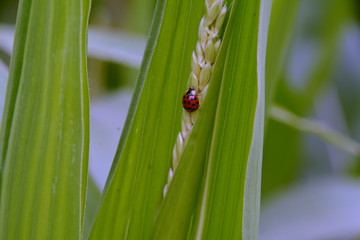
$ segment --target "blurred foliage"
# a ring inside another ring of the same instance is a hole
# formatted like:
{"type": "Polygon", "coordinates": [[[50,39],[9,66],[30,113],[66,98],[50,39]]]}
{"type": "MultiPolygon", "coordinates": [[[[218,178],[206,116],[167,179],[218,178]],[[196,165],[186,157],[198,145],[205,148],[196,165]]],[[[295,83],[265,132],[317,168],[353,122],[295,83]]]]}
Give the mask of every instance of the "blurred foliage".
{"type": "Polygon", "coordinates": [[[299,17],[294,32],[295,37],[289,63],[288,68],[291,71],[296,67],[303,70],[302,72],[297,71],[287,72],[282,80],[278,90],[278,94],[276,98],[277,102],[283,104],[296,113],[303,115],[307,113],[320,93],[324,91],[326,84],[333,79],[334,69],[337,57],[339,56],[339,46],[343,30],[351,15],[350,1],[331,0],[323,1],[301,1],[299,8],[299,17]],[[310,51],[309,56],[301,56],[300,50],[310,51]],[[303,62],[301,57],[307,57],[309,62],[303,62]]]}
{"type": "Polygon", "coordinates": [[[18,2],[17,0],[1,0],[0,3],[0,22],[5,23],[9,23],[14,24],[16,19],[16,14],[17,10],[18,2]]]}
{"type": "MultiPolygon", "coordinates": [[[[153,11],[157,0],[151,0],[147,1],[141,0],[123,0],[119,1],[115,0],[93,0],[89,23],[93,25],[99,25],[104,28],[113,29],[121,29],[127,31],[141,34],[145,37],[148,32],[151,22],[153,11]]],[[[88,65],[97,67],[89,68],[89,77],[92,96],[100,96],[110,90],[115,90],[121,87],[133,87],[138,71],[133,69],[116,64],[90,59],[88,65]]],[[[14,24],[16,19],[16,15],[18,0],[0,0],[0,22],[3,23],[14,24]]],[[[7,56],[0,51],[0,57],[8,62],[7,56]]]]}
{"type": "MultiPolygon", "coordinates": [[[[92,11],[90,17],[90,24],[95,25],[100,25],[106,28],[120,29],[131,32],[146,35],[150,27],[153,11],[155,6],[156,0],[151,0],[147,1],[141,0],[124,0],[120,1],[112,0],[94,0],[92,3],[92,11]]],[[[101,92],[109,90],[115,90],[121,87],[133,87],[137,76],[138,71],[133,69],[116,64],[91,59],[89,64],[93,65],[97,65],[97,72],[93,72],[91,68],[89,69],[90,83],[96,86],[95,90],[91,92],[93,96],[101,94],[101,92]]]]}
{"type": "Polygon", "coordinates": [[[264,143],[264,153],[262,177],[262,196],[263,198],[277,190],[289,186],[299,177],[299,173],[301,154],[301,149],[298,147],[301,141],[299,137],[301,135],[298,131],[275,121],[269,120],[268,127],[264,143]]]}
{"type": "MultiPolygon", "coordinates": [[[[351,23],[354,10],[359,1],[324,0],[320,1],[304,0],[300,2],[290,44],[290,48],[287,54],[285,63],[275,91],[275,102],[302,116],[306,116],[314,114],[319,101],[327,94],[329,85],[336,83],[338,93],[344,112],[343,118],[350,120],[349,129],[359,128],[359,111],[354,109],[354,104],[358,104],[360,99],[355,92],[359,91],[359,81],[351,80],[349,74],[343,75],[344,71],[349,73],[349,69],[345,70],[349,60],[341,58],[343,48],[345,31],[351,23]],[[343,103],[344,97],[348,101],[343,103]]],[[[297,181],[312,171],[313,177],[320,172],[326,175],[335,172],[339,174],[339,170],[335,169],[330,159],[329,152],[324,148],[311,148],[315,145],[308,144],[309,137],[300,132],[278,123],[271,119],[268,124],[264,146],[263,175],[262,189],[263,197],[297,181]],[[314,171],[309,169],[319,169],[314,171]]],[[[359,135],[350,134],[352,138],[359,139],[359,135]]],[[[345,161],[345,159],[337,159],[337,161],[345,161]]],[[[326,121],[331,119],[320,119],[326,121]]],[[[315,138],[315,142],[320,141],[315,138]]]]}
{"type": "Polygon", "coordinates": [[[355,12],[358,22],[360,22],[360,1],[356,0],[353,0],[353,3],[355,12]]]}

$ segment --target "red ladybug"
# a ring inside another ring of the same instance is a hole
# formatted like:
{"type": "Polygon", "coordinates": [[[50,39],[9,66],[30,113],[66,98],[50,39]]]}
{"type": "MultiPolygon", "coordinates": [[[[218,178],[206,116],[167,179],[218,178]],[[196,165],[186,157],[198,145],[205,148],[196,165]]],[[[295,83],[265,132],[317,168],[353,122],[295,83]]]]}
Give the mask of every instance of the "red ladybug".
{"type": "Polygon", "coordinates": [[[196,92],[194,87],[190,87],[183,96],[182,100],[182,104],[184,109],[189,112],[193,112],[197,110],[199,107],[199,99],[196,92]]]}

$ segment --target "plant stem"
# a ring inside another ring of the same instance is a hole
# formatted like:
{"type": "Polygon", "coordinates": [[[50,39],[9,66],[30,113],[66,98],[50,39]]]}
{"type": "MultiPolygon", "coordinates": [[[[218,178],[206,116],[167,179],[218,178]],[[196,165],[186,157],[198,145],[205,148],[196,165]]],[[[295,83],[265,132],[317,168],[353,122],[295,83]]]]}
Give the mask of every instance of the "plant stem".
{"type": "Polygon", "coordinates": [[[360,156],[360,144],[354,140],[336,131],[325,125],[323,122],[300,117],[289,111],[279,106],[271,106],[269,113],[272,119],[302,131],[313,134],[326,141],[334,145],[355,156],[360,156]]]}

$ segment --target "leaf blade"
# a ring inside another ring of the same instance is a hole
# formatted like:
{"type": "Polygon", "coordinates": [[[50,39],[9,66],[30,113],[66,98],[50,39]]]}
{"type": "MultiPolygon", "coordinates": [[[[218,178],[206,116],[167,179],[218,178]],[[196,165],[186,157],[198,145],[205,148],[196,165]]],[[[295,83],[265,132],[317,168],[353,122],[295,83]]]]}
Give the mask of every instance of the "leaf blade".
{"type": "Polygon", "coordinates": [[[205,188],[202,194],[202,207],[197,217],[198,222],[197,235],[198,239],[221,239],[225,238],[234,239],[256,239],[259,214],[261,169],[264,113],[264,98],[265,54],[267,35],[267,30],[269,22],[269,1],[234,1],[233,12],[229,19],[229,25],[238,26],[241,30],[232,33],[225,65],[222,85],[220,91],[208,164],[206,172],[205,188]]]}
{"type": "Polygon", "coordinates": [[[88,127],[88,95],[86,69],[86,33],[89,5],[89,1],[50,1],[34,0],[20,2],[15,36],[15,42],[10,71],[7,96],[2,126],[1,157],[3,177],[0,208],[0,234],[2,239],[25,239],[29,238],[42,239],[77,239],[81,237],[86,185],[89,132],[88,127]]]}

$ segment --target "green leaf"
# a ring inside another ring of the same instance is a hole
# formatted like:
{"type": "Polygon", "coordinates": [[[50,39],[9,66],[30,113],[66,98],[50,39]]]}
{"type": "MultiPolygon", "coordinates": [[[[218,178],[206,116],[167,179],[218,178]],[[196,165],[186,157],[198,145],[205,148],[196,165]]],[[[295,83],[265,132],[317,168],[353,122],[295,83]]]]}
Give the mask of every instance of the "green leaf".
{"type": "Polygon", "coordinates": [[[285,62],[287,54],[289,48],[289,44],[294,31],[295,20],[297,15],[298,10],[299,0],[294,0],[290,1],[286,0],[273,0],[269,30],[269,37],[267,46],[266,61],[266,102],[266,112],[272,103],[276,89],[277,83],[281,74],[285,69],[285,62]]]}
{"type": "Polygon", "coordinates": [[[278,83],[283,73],[286,69],[286,62],[288,58],[291,43],[294,39],[294,35],[299,8],[299,0],[273,0],[270,22],[266,58],[266,64],[265,99],[266,110],[265,114],[266,118],[265,129],[264,155],[262,177],[262,197],[266,196],[266,193],[272,190],[272,188],[276,187],[290,178],[293,178],[298,169],[297,140],[298,133],[294,131],[289,133],[286,128],[273,122],[268,120],[269,110],[273,103],[278,87],[278,83]],[[279,151],[288,158],[293,160],[284,162],[283,158],[279,157],[279,151]],[[287,138],[287,142],[282,140],[287,138]]]}
{"type": "Polygon", "coordinates": [[[7,82],[8,74],[8,70],[6,65],[0,60],[0,120],[3,112],[3,110],[5,98],[5,93],[7,82]]]}
{"type": "Polygon", "coordinates": [[[170,168],[172,149],[178,132],[180,128],[181,112],[181,96],[186,88],[186,84],[190,71],[191,52],[195,47],[198,25],[203,14],[203,0],[189,1],[168,1],[160,0],[157,5],[149,40],[132,102],[116,156],[105,189],[105,193],[103,197],[90,239],[112,239],[116,238],[127,239],[144,239],[149,235],[156,210],[163,198],[162,193],[166,182],[168,169],[170,168]]]}
{"type": "Polygon", "coordinates": [[[97,206],[101,197],[101,193],[99,189],[94,180],[94,178],[90,173],[89,175],[87,187],[87,191],[86,202],[84,217],[83,234],[82,240],[83,239],[88,239],[88,237],[91,231],[92,225],[93,222],[96,215],[97,206]]]}
{"type": "Polygon", "coordinates": [[[81,238],[87,175],[88,147],[89,136],[88,93],[86,66],[86,31],[90,5],[89,1],[31,0],[33,1],[20,1],[16,26],[14,47],[11,63],[7,93],[0,135],[0,167],[2,177],[0,211],[0,239],[77,239],[81,238]]]}
{"type": "Polygon", "coordinates": [[[263,157],[262,182],[262,199],[264,199],[271,194],[279,190],[283,187],[286,186],[297,178],[301,169],[302,151],[301,146],[301,137],[300,139],[301,132],[271,119],[268,122],[267,130],[265,136],[264,142],[263,157]],[[280,152],[282,157],[278,157],[280,152]],[[288,159],[290,161],[284,161],[284,159],[288,159]]]}

